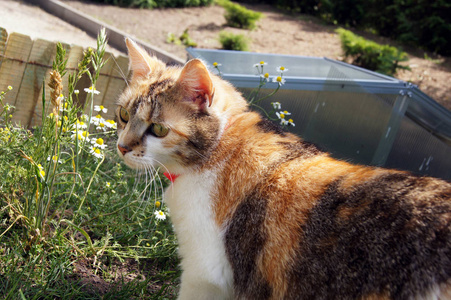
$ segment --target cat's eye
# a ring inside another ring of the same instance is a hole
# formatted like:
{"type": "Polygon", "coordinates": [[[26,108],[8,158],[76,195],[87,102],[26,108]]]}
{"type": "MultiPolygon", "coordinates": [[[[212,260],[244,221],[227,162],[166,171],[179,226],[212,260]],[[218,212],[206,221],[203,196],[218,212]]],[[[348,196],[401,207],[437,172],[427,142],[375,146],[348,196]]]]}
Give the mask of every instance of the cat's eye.
{"type": "Polygon", "coordinates": [[[165,137],[169,132],[169,128],[161,124],[160,124],[155,123],[151,125],[149,129],[151,134],[157,137],[165,137]]]}
{"type": "Polygon", "coordinates": [[[129,114],[127,110],[125,108],[121,107],[120,109],[119,116],[122,122],[127,123],[129,120],[129,114]]]}

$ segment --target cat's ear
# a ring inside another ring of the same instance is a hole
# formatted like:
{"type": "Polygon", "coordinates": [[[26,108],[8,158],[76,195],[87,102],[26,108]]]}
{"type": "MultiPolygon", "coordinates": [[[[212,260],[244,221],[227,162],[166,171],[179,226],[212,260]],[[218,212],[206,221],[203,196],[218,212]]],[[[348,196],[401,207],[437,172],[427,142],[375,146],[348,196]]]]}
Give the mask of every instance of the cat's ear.
{"type": "Polygon", "coordinates": [[[184,67],[177,81],[177,84],[183,86],[185,90],[186,94],[184,101],[191,101],[196,104],[199,108],[199,110],[205,110],[207,106],[211,106],[214,93],[214,89],[210,74],[206,66],[200,59],[194,59],[187,62],[184,67]]]}
{"type": "Polygon", "coordinates": [[[138,46],[135,42],[128,38],[126,38],[126,45],[128,50],[129,62],[130,66],[129,67],[132,72],[132,79],[139,77],[145,77],[150,74],[152,70],[150,64],[150,57],[145,50],[138,46]]]}

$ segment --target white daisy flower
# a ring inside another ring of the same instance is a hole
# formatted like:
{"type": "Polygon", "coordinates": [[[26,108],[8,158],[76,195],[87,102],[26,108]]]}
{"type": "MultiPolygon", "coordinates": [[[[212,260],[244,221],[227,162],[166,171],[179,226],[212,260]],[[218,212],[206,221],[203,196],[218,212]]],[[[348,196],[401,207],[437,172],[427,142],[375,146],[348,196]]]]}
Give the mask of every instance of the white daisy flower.
{"type": "Polygon", "coordinates": [[[105,123],[105,119],[99,114],[95,115],[97,116],[92,117],[91,122],[93,124],[97,126],[98,125],[101,123],[105,123]]]}
{"type": "Polygon", "coordinates": [[[74,89],[74,94],[78,95],[79,94],[79,90],[77,88],[75,91],[74,89]]]}
{"type": "Polygon", "coordinates": [[[92,87],[86,88],[83,90],[87,93],[88,93],[96,95],[100,94],[100,92],[96,90],[94,86],[90,86],[92,87]]]}
{"type": "Polygon", "coordinates": [[[93,139],[92,138],[91,142],[95,148],[104,149],[108,146],[103,142],[105,141],[101,138],[99,138],[95,140],[93,139]]]}
{"type": "Polygon", "coordinates": [[[222,66],[222,64],[215,62],[214,61],[213,65],[215,68],[221,66],[222,66]]]}
{"type": "Polygon", "coordinates": [[[39,174],[42,179],[44,179],[46,173],[45,172],[43,169],[42,165],[40,164],[37,165],[39,169],[39,174]]]}
{"type": "Polygon", "coordinates": [[[294,127],[295,127],[295,123],[294,123],[293,119],[289,119],[288,122],[288,124],[294,127]]]}
{"type": "Polygon", "coordinates": [[[264,80],[268,82],[270,81],[269,73],[264,73],[266,74],[260,74],[260,77],[264,80]]]}
{"type": "Polygon", "coordinates": [[[90,140],[89,136],[89,132],[85,131],[78,131],[78,136],[76,131],[72,131],[73,134],[72,134],[71,138],[75,140],[76,139],[78,139],[80,141],[85,140],[87,142],[91,141],[90,140]]]}
{"type": "Polygon", "coordinates": [[[285,68],[286,67],[280,66],[275,70],[278,72],[283,73],[287,71],[289,70],[285,68]]]}
{"type": "Polygon", "coordinates": [[[87,125],[84,121],[77,120],[76,122],[76,126],[80,129],[87,129],[88,126],[87,125]]]}
{"type": "Polygon", "coordinates": [[[285,119],[281,119],[281,123],[280,124],[285,126],[289,124],[289,123],[290,122],[285,119]]]}
{"type": "Polygon", "coordinates": [[[105,124],[108,128],[117,129],[117,123],[113,120],[107,120],[106,119],[105,124]]]}
{"type": "Polygon", "coordinates": [[[102,105],[98,106],[100,105],[95,105],[94,108],[94,110],[100,112],[100,111],[104,113],[107,113],[107,108],[106,108],[102,105]]]}
{"type": "Polygon", "coordinates": [[[105,122],[99,122],[99,124],[97,124],[96,129],[97,130],[106,131],[108,127],[107,127],[105,122]]]}
{"type": "Polygon", "coordinates": [[[166,218],[166,216],[164,212],[160,210],[156,211],[155,210],[154,214],[156,218],[156,219],[161,220],[165,220],[166,218]]]}
{"type": "MultiPolygon", "coordinates": [[[[64,105],[61,106],[59,110],[62,112],[64,111],[68,111],[67,108],[68,108],[68,104],[69,103],[65,102],[64,105]]],[[[61,101],[64,100],[64,96],[61,100],[61,101]]],[[[62,96],[61,94],[60,98],[62,96]]]]}
{"type": "Polygon", "coordinates": [[[291,115],[292,114],[286,111],[279,111],[281,112],[276,112],[277,117],[280,119],[285,119],[286,114],[287,115],[291,115]]]}
{"type": "Polygon", "coordinates": [[[267,65],[267,63],[263,61],[260,61],[260,62],[253,65],[253,66],[258,68],[259,66],[263,66],[267,65]]]}
{"type": "Polygon", "coordinates": [[[272,81],[275,83],[278,83],[280,87],[282,85],[287,81],[285,79],[280,76],[276,76],[278,77],[274,77],[272,81]]]}
{"type": "Polygon", "coordinates": [[[91,153],[94,157],[98,158],[102,158],[103,156],[103,154],[99,148],[93,147],[90,150],[90,155],[91,153]]]}
{"type": "Polygon", "coordinates": [[[279,102],[271,102],[272,105],[274,109],[281,109],[281,103],[279,102]]]}
{"type": "Polygon", "coordinates": [[[47,158],[47,162],[48,161],[52,160],[54,163],[58,163],[61,164],[62,162],[60,159],[59,160],[57,155],[55,155],[51,157],[50,156],[47,158]]]}
{"type": "Polygon", "coordinates": [[[291,113],[285,110],[286,111],[284,111],[279,112],[285,115],[291,115],[291,113]]]}

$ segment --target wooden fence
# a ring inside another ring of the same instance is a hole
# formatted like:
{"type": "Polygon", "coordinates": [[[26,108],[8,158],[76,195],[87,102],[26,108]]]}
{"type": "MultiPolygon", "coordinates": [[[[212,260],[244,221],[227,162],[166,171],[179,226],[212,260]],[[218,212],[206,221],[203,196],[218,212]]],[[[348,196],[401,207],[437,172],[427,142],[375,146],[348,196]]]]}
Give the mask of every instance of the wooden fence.
{"type": "MultiPolygon", "coordinates": [[[[50,89],[47,85],[49,74],[52,69],[52,63],[56,54],[56,43],[40,39],[33,40],[29,37],[18,33],[8,34],[5,29],[0,27],[0,91],[7,91],[8,85],[14,88],[6,94],[4,101],[16,107],[13,117],[13,121],[28,127],[39,125],[42,117],[42,92],[43,82],[45,82],[45,88],[46,100],[50,100],[50,89]]],[[[104,57],[109,59],[102,69],[95,88],[102,93],[94,97],[94,105],[104,105],[108,109],[107,118],[114,118],[115,101],[126,85],[124,76],[128,76],[128,58],[124,56],[115,57],[107,52],[104,57]]],[[[67,66],[68,73],[63,78],[63,94],[67,95],[67,75],[75,71],[83,55],[84,49],[79,46],[62,44],[66,50],[67,66]]],[[[89,77],[80,80],[76,88],[80,91],[79,99],[83,104],[87,96],[83,89],[90,86],[89,77]]]]}

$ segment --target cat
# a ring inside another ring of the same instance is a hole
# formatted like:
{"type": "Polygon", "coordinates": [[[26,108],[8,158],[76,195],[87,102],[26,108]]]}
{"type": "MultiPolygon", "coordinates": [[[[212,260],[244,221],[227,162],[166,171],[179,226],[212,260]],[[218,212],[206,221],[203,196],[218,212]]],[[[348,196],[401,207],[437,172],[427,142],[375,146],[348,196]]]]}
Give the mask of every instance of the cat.
{"type": "Polygon", "coordinates": [[[119,98],[116,112],[118,123],[118,153],[129,167],[136,168],[162,167],[172,182],[164,194],[178,241],[182,272],[179,299],[451,299],[451,182],[432,178],[415,176],[407,172],[353,164],[333,158],[325,152],[250,110],[246,101],[232,85],[209,71],[200,59],[192,59],[182,67],[170,66],[151,56],[131,40],[126,39],[132,75],[128,86],[119,98]]]}

